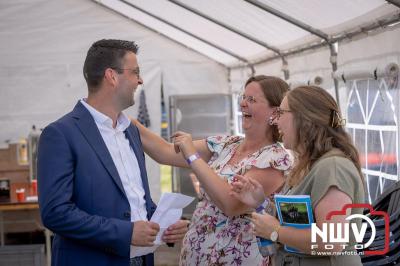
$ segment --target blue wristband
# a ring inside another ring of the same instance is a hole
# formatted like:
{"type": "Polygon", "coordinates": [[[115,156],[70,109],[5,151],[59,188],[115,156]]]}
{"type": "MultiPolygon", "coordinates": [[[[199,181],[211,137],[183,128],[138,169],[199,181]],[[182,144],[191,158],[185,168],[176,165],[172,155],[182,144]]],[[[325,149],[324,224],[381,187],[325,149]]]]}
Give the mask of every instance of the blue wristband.
{"type": "Polygon", "coordinates": [[[197,152],[193,154],[186,159],[187,163],[190,165],[196,160],[200,158],[200,156],[198,152],[197,152]]]}

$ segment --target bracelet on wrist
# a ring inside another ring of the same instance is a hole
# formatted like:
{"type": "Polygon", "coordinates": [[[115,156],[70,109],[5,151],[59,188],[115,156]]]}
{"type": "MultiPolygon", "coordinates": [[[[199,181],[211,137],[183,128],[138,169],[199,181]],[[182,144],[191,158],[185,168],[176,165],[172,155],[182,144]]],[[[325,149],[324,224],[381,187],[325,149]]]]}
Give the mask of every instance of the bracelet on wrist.
{"type": "Polygon", "coordinates": [[[200,158],[200,156],[198,152],[195,153],[189,156],[186,160],[189,165],[190,165],[196,160],[200,158]]]}

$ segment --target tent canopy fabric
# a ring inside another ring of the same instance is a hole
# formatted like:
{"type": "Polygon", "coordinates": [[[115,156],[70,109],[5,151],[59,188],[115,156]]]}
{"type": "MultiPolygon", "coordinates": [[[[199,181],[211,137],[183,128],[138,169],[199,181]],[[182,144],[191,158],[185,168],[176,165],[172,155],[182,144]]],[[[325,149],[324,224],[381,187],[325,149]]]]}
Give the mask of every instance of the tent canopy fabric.
{"type": "Polygon", "coordinates": [[[335,1],[325,0],[306,0],[302,1],[280,0],[221,0],[217,1],[176,0],[94,0],[138,22],[195,50],[227,66],[243,63],[240,58],[256,63],[260,58],[267,58],[277,53],[253,41],[255,40],[265,43],[283,53],[317,42],[321,42],[321,38],[285,20],[285,18],[291,18],[324,34],[331,40],[348,33],[360,30],[374,24],[381,25],[385,19],[392,18],[399,19],[400,12],[398,7],[383,0],[356,0],[352,1],[340,0],[335,1]],[[222,47],[227,51],[237,56],[236,58],[226,52],[217,49],[214,47],[222,47]],[[283,14],[282,18],[273,14],[283,14]],[[239,33],[241,33],[251,38],[249,39],[239,33]],[[230,26],[225,28],[220,24],[230,26]],[[269,12],[261,7],[266,7],[269,12]],[[194,34],[198,39],[194,38],[194,34]]]}
{"type": "MultiPolygon", "coordinates": [[[[311,83],[318,77],[322,82],[321,86],[332,93],[338,84],[333,82],[332,74],[348,77],[357,73],[381,73],[392,63],[400,64],[400,0],[303,0],[299,1],[285,0],[68,0],[1,0],[0,5],[0,110],[0,147],[27,136],[33,123],[38,128],[42,128],[71,110],[79,98],[87,97],[87,87],[81,71],[86,53],[91,44],[100,39],[120,39],[133,40],[140,46],[138,58],[144,84],[135,95],[137,104],[125,111],[129,115],[137,118],[140,92],[144,88],[152,132],[161,132],[161,88],[163,92],[167,113],[170,95],[195,94],[231,93],[242,89],[245,80],[255,73],[284,77],[283,70],[291,72],[286,78],[291,85],[311,83]],[[332,47],[336,49],[337,55],[332,56],[332,47]],[[338,64],[335,72],[332,63],[338,64]]],[[[147,160],[150,183],[159,184],[159,169],[154,161],[147,160]]],[[[343,111],[347,105],[346,82],[339,82],[340,100],[343,111]]],[[[155,185],[151,189],[157,201],[160,189],[155,185]]],[[[398,104],[394,111],[400,117],[398,104]]]]}
{"type": "MultiPolygon", "coordinates": [[[[400,52],[398,46],[400,39],[400,5],[398,0],[355,0],[351,1],[309,0],[296,1],[286,0],[108,0],[14,0],[0,1],[0,53],[2,57],[0,64],[1,99],[0,120],[8,123],[0,137],[0,142],[10,138],[16,128],[21,128],[25,121],[35,121],[40,127],[70,108],[77,96],[83,97],[86,93],[81,71],[85,53],[92,42],[104,38],[117,38],[135,40],[140,46],[139,59],[145,78],[145,87],[149,96],[149,112],[152,121],[159,121],[159,104],[156,96],[160,94],[160,83],[164,84],[164,94],[167,107],[169,96],[173,94],[223,93],[241,90],[244,81],[252,74],[249,64],[255,64],[255,72],[283,77],[282,69],[290,69],[290,80],[292,84],[310,82],[317,76],[322,76],[324,88],[332,91],[333,87],[331,60],[337,61],[340,73],[351,71],[371,71],[377,68],[384,69],[387,64],[400,61],[400,52]],[[333,59],[328,46],[285,57],[286,67],[281,60],[266,60],[304,49],[339,40],[339,36],[344,36],[339,45],[338,57],[333,59]],[[51,104],[42,105],[42,98],[51,100],[51,104]],[[6,101],[11,98],[18,99],[17,103],[6,101]]],[[[132,107],[132,113],[136,112],[137,107],[132,107]]]]}

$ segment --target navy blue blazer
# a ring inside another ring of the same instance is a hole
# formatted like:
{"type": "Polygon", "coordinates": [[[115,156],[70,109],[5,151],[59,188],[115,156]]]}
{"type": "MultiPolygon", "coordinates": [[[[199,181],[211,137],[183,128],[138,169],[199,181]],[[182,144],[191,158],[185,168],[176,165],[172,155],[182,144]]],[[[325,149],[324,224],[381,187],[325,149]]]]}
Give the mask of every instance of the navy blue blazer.
{"type": "MultiPolygon", "coordinates": [[[[92,116],[79,101],[73,111],[47,126],[43,131],[40,138],[38,152],[38,183],[40,212],[43,224],[55,234],[52,247],[52,265],[62,266],[66,265],[81,266],[95,265],[99,266],[114,265],[129,266],[130,244],[133,227],[131,221],[130,206],[116,168],[92,116]]],[[[145,193],[146,208],[149,220],[156,207],[151,198],[145,164],[145,159],[138,130],[132,123],[125,132],[138,161],[145,193]]],[[[144,256],[146,265],[154,265],[153,254],[144,256]]]]}

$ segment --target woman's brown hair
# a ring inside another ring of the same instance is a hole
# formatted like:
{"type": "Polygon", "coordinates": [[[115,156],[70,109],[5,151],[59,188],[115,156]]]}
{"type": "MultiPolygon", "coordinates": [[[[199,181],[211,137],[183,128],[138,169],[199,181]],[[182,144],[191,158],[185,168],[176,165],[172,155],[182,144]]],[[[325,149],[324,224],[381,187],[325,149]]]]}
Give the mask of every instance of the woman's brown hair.
{"type": "MultiPolygon", "coordinates": [[[[245,84],[245,88],[250,82],[255,82],[259,84],[262,90],[265,97],[271,107],[279,107],[284,97],[289,90],[289,85],[283,80],[277,77],[271,76],[262,75],[258,75],[249,78],[245,84]]],[[[278,142],[280,137],[278,129],[276,125],[272,125],[272,137],[274,142],[278,142]]]]}
{"type": "Polygon", "coordinates": [[[355,148],[349,135],[345,130],[343,121],[338,105],[331,95],[322,88],[315,86],[301,86],[290,91],[287,95],[289,109],[293,115],[294,127],[297,133],[296,137],[296,151],[299,152],[297,162],[290,173],[289,185],[293,186],[299,183],[303,177],[307,175],[315,162],[326,153],[334,148],[339,149],[349,159],[354,163],[362,180],[361,168],[357,149],[355,148]]]}

